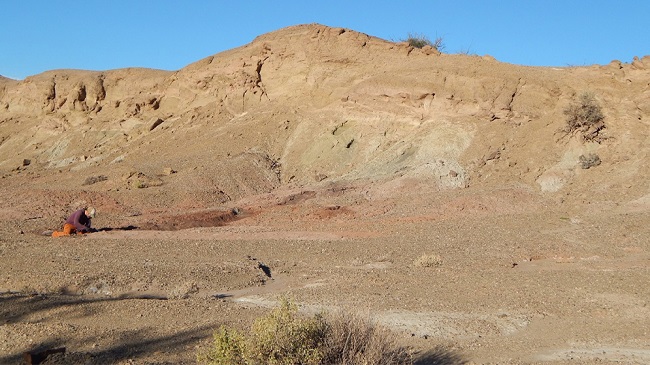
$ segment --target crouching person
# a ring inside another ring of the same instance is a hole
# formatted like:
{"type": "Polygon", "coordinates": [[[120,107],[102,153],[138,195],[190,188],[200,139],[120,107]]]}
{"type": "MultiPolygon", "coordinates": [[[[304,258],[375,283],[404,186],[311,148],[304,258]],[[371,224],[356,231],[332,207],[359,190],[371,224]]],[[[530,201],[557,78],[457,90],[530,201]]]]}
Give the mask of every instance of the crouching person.
{"type": "Polygon", "coordinates": [[[91,219],[95,217],[96,209],[87,207],[76,211],[66,220],[63,227],[63,231],[56,231],[52,233],[52,237],[68,236],[72,234],[83,234],[88,233],[93,231],[91,224],[91,219]]]}

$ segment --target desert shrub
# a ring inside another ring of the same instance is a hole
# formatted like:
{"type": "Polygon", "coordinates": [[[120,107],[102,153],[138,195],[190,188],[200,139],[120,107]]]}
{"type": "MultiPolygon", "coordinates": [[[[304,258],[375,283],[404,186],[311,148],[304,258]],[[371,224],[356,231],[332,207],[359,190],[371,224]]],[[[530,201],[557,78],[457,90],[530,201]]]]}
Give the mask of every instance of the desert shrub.
{"type": "Polygon", "coordinates": [[[605,128],[604,117],[602,110],[593,93],[583,92],[579,97],[577,101],[572,102],[564,111],[567,123],[565,131],[568,133],[580,133],[583,139],[587,141],[599,141],[599,134],[601,130],[605,128]]]}
{"type": "Polygon", "coordinates": [[[412,364],[412,359],[409,353],[402,347],[396,345],[392,339],[393,335],[387,329],[377,326],[370,321],[359,316],[347,314],[341,312],[331,316],[328,321],[328,331],[323,352],[323,359],[322,364],[330,364],[363,365],[367,364],[388,365],[397,365],[412,364]]]}
{"type": "Polygon", "coordinates": [[[336,365],[342,364],[351,365],[373,364],[382,365],[401,365],[412,364],[411,357],[405,349],[394,344],[388,330],[380,328],[367,321],[351,315],[339,315],[327,317],[323,314],[307,317],[300,316],[295,305],[283,298],[279,307],[271,311],[268,315],[260,317],[253,323],[250,334],[246,337],[235,330],[222,327],[215,333],[211,347],[197,356],[198,362],[211,365],[336,365]]]}
{"type": "Polygon", "coordinates": [[[442,264],[442,258],[438,255],[424,254],[417,259],[415,260],[414,265],[418,267],[434,267],[441,266],[442,264]]]}
{"type": "Polygon", "coordinates": [[[297,306],[283,299],[279,308],[274,309],[269,315],[258,318],[253,324],[249,347],[249,358],[253,359],[252,364],[286,365],[303,364],[319,364],[322,357],[322,349],[326,331],[326,324],[320,315],[310,318],[303,318],[298,315],[297,306]]]}
{"type": "Polygon", "coordinates": [[[86,178],[82,184],[83,185],[91,185],[100,182],[108,180],[108,177],[104,175],[100,175],[96,176],[91,176],[86,178]]]}
{"type": "Polygon", "coordinates": [[[427,36],[419,34],[413,34],[409,33],[407,38],[402,41],[407,43],[411,46],[415,48],[422,48],[426,46],[430,46],[439,51],[443,51],[444,47],[443,39],[441,37],[437,37],[433,43],[427,36]]]}
{"type": "Polygon", "coordinates": [[[220,365],[245,364],[246,348],[245,337],[236,330],[223,326],[213,334],[213,345],[205,352],[199,354],[197,358],[200,363],[204,363],[212,365],[220,365]]]}

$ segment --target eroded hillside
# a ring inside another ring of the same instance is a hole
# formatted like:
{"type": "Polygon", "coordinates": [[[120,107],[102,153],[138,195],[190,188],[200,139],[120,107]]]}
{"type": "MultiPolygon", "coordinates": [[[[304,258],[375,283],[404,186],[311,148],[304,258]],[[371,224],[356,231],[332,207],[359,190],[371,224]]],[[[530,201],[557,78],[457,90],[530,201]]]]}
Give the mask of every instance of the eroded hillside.
{"type": "Polygon", "coordinates": [[[551,68],[517,66],[498,62],[489,56],[444,55],[429,47],[419,49],[345,29],[303,24],[263,35],[247,45],[209,57],[175,72],[140,69],[126,69],[97,72],[57,69],[19,81],[0,79],[0,166],[6,181],[19,174],[36,174],[31,183],[99,191],[163,185],[179,193],[165,203],[206,206],[227,202],[289,186],[300,187],[361,180],[398,187],[405,181],[435,189],[461,189],[470,186],[518,186],[533,192],[584,195],[597,200],[625,203],[640,198],[647,202],[648,146],[650,107],[650,56],[628,64],[616,61],[604,66],[551,68]],[[585,141],[576,133],[565,133],[565,108],[583,92],[593,93],[605,116],[605,127],[597,141],[585,141]],[[602,164],[590,169],[581,168],[580,156],[597,155],[602,164]]]}

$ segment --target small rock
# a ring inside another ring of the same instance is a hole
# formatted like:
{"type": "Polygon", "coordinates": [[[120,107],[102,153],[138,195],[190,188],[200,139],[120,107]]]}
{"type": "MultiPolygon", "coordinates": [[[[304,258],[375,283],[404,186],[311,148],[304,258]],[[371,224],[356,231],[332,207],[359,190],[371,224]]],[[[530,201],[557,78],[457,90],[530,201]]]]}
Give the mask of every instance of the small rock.
{"type": "Polygon", "coordinates": [[[592,167],[597,166],[601,164],[601,161],[598,155],[596,154],[591,153],[586,156],[584,155],[580,155],[579,158],[579,163],[581,168],[584,169],[588,169],[592,167]]]}
{"type": "Polygon", "coordinates": [[[85,179],[82,185],[91,185],[100,182],[108,180],[108,177],[104,175],[99,175],[97,176],[91,176],[85,179]]]}
{"type": "Polygon", "coordinates": [[[156,118],[151,125],[150,124],[149,131],[153,131],[153,130],[164,122],[165,121],[160,118],[156,118]]]}
{"type": "Polygon", "coordinates": [[[178,172],[170,167],[168,167],[164,169],[163,172],[164,175],[170,175],[175,173],[178,172]]]}

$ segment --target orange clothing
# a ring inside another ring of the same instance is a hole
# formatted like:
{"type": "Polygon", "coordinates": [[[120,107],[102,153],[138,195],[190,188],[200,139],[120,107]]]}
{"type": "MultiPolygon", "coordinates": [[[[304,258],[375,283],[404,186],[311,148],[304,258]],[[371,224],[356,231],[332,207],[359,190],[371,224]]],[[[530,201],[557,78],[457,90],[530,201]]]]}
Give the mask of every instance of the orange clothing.
{"type": "Polygon", "coordinates": [[[63,229],[63,231],[56,231],[52,233],[52,237],[56,237],[69,236],[72,234],[81,234],[85,233],[81,231],[77,231],[77,230],[73,224],[65,223],[63,229]]]}

